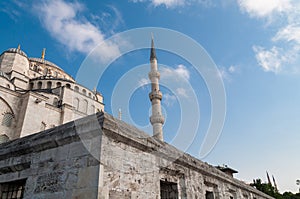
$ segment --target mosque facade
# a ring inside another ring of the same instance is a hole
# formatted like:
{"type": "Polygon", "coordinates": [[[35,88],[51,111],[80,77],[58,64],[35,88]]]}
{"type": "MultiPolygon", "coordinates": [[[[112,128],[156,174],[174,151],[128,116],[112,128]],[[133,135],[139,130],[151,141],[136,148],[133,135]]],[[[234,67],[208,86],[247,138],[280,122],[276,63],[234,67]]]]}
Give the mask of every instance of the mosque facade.
{"type": "Polygon", "coordinates": [[[44,49],[41,58],[29,58],[24,51],[19,48],[11,48],[3,52],[0,56],[0,142],[3,142],[26,136],[41,131],[58,126],[67,122],[104,110],[103,98],[101,94],[95,90],[91,90],[79,84],[69,75],[57,65],[49,61],[45,60],[45,51],[44,49]]]}
{"type": "Polygon", "coordinates": [[[44,59],[44,52],[41,58],[30,58],[19,48],[8,49],[0,55],[0,119],[1,123],[0,130],[1,135],[0,154],[0,199],[56,199],[60,198],[73,199],[271,199],[273,198],[237,179],[233,175],[236,171],[228,167],[215,167],[177,149],[163,140],[163,128],[164,118],[161,111],[161,100],[163,95],[159,89],[159,74],[153,40],[152,42],[149,77],[151,81],[151,91],[149,95],[152,106],[152,113],[150,120],[153,127],[153,137],[146,133],[104,112],[103,98],[99,92],[90,90],[80,85],[69,75],[56,65],[44,59]]]}

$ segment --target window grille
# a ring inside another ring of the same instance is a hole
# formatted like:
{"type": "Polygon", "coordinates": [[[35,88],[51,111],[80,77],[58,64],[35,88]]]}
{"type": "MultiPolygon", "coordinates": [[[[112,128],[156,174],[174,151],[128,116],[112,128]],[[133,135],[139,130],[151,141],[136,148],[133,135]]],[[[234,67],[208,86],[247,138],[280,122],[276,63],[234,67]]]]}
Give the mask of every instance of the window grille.
{"type": "Polygon", "coordinates": [[[176,183],[169,182],[165,181],[160,181],[161,199],[178,199],[178,184],[176,183]]]}
{"type": "Polygon", "coordinates": [[[22,199],[24,195],[24,191],[26,182],[26,178],[25,180],[20,180],[11,182],[3,183],[0,184],[0,199],[22,199]]]}
{"type": "Polygon", "coordinates": [[[14,116],[12,113],[8,112],[3,114],[2,125],[8,127],[9,127],[13,124],[12,123],[14,116]]]}

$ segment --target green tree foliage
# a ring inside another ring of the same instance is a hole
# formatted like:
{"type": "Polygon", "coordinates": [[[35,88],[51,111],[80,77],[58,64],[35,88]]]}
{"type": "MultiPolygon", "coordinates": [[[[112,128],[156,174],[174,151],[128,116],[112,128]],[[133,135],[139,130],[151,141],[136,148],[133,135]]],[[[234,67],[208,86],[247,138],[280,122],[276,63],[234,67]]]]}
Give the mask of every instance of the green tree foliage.
{"type": "Polygon", "coordinates": [[[285,192],[282,194],[280,194],[276,188],[271,185],[273,184],[267,183],[262,183],[261,179],[255,179],[250,185],[254,187],[258,190],[277,199],[300,199],[300,193],[292,194],[294,193],[289,192],[285,192]]]}

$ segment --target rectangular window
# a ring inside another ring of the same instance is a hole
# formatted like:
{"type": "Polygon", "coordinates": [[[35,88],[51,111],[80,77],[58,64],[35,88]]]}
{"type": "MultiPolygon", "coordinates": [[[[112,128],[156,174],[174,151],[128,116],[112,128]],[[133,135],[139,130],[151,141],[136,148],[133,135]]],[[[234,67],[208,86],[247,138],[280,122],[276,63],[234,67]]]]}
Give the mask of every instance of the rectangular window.
{"type": "Polygon", "coordinates": [[[178,185],[179,184],[170,182],[164,181],[160,181],[160,185],[161,199],[178,199],[178,185]]]}
{"type": "Polygon", "coordinates": [[[3,199],[22,199],[24,194],[24,190],[26,182],[26,179],[21,180],[4,183],[1,183],[0,186],[0,198],[3,199]]]}
{"type": "Polygon", "coordinates": [[[207,191],[206,192],[205,198],[208,199],[214,199],[214,195],[213,192],[207,191]]]}

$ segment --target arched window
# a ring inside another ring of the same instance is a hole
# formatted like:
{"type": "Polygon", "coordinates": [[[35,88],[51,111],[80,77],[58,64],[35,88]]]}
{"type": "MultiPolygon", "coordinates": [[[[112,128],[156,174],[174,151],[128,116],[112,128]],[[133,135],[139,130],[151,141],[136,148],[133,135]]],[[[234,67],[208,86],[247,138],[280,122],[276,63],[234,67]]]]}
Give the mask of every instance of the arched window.
{"type": "Polygon", "coordinates": [[[39,81],[37,85],[37,89],[41,89],[42,87],[42,82],[39,81]]]}
{"type": "Polygon", "coordinates": [[[75,110],[79,110],[79,100],[80,99],[76,98],[74,100],[74,106],[75,110]]]}
{"type": "Polygon", "coordinates": [[[46,76],[48,72],[48,68],[45,68],[43,71],[43,75],[46,76]]]}
{"type": "Polygon", "coordinates": [[[34,83],[32,81],[29,85],[29,90],[32,90],[34,86],[34,83]]]}
{"type": "Polygon", "coordinates": [[[7,112],[3,114],[2,125],[4,126],[9,127],[13,124],[12,123],[14,116],[12,113],[8,112],[7,112]]]}
{"type": "Polygon", "coordinates": [[[87,113],[88,106],[88,102],[89,101],[85,100],[83,102],[83,112],[86,113],[87,113]]]}
{"type": "Polygon", "coordinates": [[[0,136],[0,144],[3,143],[7,142],[8,140],[9,142],[9,137],[7,135],[3,134],[1,135],[0,136]]]}
{"type": "Polygon", "coordinates": [[[76,92],[79,92],[79,87],[77,86],[75,86],[74,89],[76,92]]]}
{"type": "Polygon", "coordinates": [[[36,71],[37,71],[38,68],[37,65],[34,64],[33,66],[33,70],[36,71]]]}
{"type": "Polygon", "coordinates": [[[91,99],[91,93],[90,93],[88,95],[91,99]]]}
{"type": "Polygon", "coordinates": [[[66,84],[66,88],[71,88],[71,85],[70,84],[66,84]]]}
{"type": "Polygon", "coordinates": [[[55,97],[53,100],[53,106],[56,106],[57,108],[58,104],[58,98],[55,97]]]}
{"type": "Polygon", "coordinates": [[[52,83],[53,82],[49,81],[47,83],[47,89],[51,89],[52,85],[52,83]]]}
{"type": "Polygon", "coordinates": [[[57,82],[56,85],[56,87],[61,87],[61,82],[57,82]]]}
{"type": "Polygon", "coordinates": [[[91,105],[91,113],[95,113],[95,106],[93,105],[91,105]]]}
{"type": "Polygon", "coordinates": [[[85,96],[86,94],[86,90],[84,89],[83,88],[82,92],[85,96]]]}

